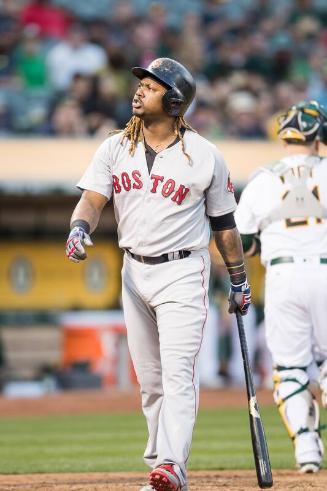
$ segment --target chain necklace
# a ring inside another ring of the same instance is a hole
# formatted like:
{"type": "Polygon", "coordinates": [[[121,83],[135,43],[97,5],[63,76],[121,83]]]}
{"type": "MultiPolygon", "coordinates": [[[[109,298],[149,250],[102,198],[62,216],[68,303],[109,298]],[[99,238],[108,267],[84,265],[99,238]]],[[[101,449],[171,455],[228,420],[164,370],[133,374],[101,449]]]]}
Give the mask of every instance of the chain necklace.
{"type": "Polygon", "coordinates": [[[174,135],[174,138],[170,137],[169,140],[164,141],[159,143],[158,144],[153,146],[153,147],[150,145],[156,153],[158,153],[166,148],[173,143],[176,139],[176,135],[174,135]]]}

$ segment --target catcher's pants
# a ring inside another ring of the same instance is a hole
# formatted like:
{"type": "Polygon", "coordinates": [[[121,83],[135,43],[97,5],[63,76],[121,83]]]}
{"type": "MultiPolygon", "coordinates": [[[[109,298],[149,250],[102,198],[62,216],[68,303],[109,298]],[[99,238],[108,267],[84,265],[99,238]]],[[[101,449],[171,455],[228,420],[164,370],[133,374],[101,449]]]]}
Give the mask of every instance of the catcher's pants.
{"type": "Polygon", "coordinates": [[[177,473],[183,486],[186,481],[186,464],[189,454],[198,406],[199,386],[197,362],[207,316],[208,296],[208,285],[210,270],[210,262],[208,250],[194,251],[189,257],[156,265],[148,265],[137,261],[125,253],[122,274],[122,296],[129,348],[141,390],[143,411],[147,421],[149,437],[144,456],[145,462],[151,467],[170,462],[178,465],[177,473]]]}
{"type": "Polygon", "coordinates": [[[272,354],[274,364],[289,367],[307,367],[313,360],[313,351],[315,351],[315,357],[317,361],[327,360],[327,264],[321,264],[318,257],[300,258],[293,263],[286,263],[267,266],[265,296],[265,320],[267,344],[272,354]]]}

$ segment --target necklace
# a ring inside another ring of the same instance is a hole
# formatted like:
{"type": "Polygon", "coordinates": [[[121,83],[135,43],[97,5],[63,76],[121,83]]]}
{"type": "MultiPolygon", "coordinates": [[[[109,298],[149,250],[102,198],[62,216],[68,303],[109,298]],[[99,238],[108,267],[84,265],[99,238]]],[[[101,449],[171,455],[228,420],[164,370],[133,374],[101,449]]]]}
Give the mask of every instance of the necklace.
{"type": "Polygon", "coordinates": [[[154,150],[155,150],[157,154],[160,151],[166,148],[174,142],[176,138],[176,135],[174,135],[174,139],[173,140],[171,136],[169,139],[170,140],[166,140],[157,144],[153,146],[149,145],[154,150]]]}

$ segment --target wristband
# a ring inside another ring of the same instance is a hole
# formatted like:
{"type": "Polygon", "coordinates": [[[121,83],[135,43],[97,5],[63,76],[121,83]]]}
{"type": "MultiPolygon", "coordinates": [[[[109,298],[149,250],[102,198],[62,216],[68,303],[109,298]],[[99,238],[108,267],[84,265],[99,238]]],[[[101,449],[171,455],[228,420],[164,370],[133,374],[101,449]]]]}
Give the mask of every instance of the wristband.
{"type": "Polygon", "coordinates": [[[77,219],[72,222],[70,227],[71,229],[71,230],[76,227],[82,228],[88,235],[90,232],[90,224],[86,221],[82,219],[77,219]]]}
{"type": "Polygon", "coordinates": [[[226,263],[226,266],[230,276],[230,280],[233,285],[238,285],[242,284],[246,282],[246,275],[244,262],[240,262],[242,263],[226,263]]]}
{"type": "Polygon", "coordinates": [[[249,283],[248,285],[247,277],[243,283],[235,284],[231,283],[231,290],[234,292],[243,292],[249,288],[249,283]]]}

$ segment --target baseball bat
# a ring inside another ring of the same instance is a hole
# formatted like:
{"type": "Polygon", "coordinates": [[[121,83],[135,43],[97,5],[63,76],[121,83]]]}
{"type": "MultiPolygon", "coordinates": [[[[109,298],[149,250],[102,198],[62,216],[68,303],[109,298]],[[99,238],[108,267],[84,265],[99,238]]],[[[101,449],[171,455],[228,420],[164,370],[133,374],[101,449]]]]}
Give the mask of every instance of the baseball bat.
{"type": "Polygon", "coordinates": [[[238,309],[236,314],[239,337],[242,355],[244,370],[246,385],[249,414],[249,423],[256,471],[258,484],[260,488],[269,488],[273,486],[273,481],[270,462],[269,455],[265,433],[256,396],[250,364],[246,338],[242,316],[238,309]]]}

